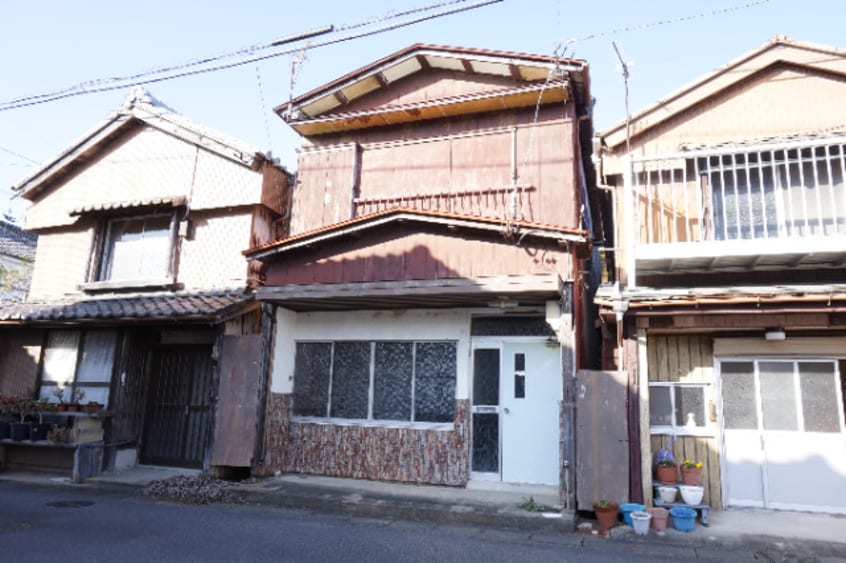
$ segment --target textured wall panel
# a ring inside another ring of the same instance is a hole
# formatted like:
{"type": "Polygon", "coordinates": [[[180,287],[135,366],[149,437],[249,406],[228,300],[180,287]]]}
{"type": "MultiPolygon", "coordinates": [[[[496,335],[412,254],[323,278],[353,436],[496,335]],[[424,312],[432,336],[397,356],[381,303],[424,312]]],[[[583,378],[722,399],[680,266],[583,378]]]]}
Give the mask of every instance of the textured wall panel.
{"type": "Polygon", "coordinates": [[[267,475],[276,471],[378,480],[464,486],[468,480],[469,462],[469,401],[457,400],[455,404],[454,430],[447,431],[291,422],[290,418],[291,408],[291,395],[273,393],[269,399],[266,429],[264,464],[256,473],[267,475]]]}
{"type": "Polygon", "coordinates": [[[93,229],[75,229],[59,232],[43,233],[39,237],[29,298],[31,300],[77,292],[78,285],[86,281],[87,270],[93,237],[93,229]]]}
{"type": "Polygon", "coordinates": [[[195,232],[193,240],[182,240],[179,261],[178,280],[188,288],[210,288],[237,287],[245,284],[249,266],[241,253],[249,245],[252,217],[248,208],[224,213],[217,212],[213,215],[206,213],[193,215],[195,232]]]}

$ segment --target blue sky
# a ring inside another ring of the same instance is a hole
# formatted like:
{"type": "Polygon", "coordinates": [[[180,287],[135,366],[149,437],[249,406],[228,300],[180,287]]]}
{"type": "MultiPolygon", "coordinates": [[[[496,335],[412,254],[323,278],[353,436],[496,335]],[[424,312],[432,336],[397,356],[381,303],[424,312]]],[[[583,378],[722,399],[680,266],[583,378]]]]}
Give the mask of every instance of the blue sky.
{"type": "MultiPolygon", "coordinates": [[[[597,131],[605,129],[625,118],[624,85],[611,41],[616,41],[630,67],[630,105],[633,113],[695,79],[756,48],[778,33],[800,41],[846,48],[842,28],[846,7],[842,0],[658,0],[640,1],[504,0],[497,3],[340,44],[309,48],[291,91],[291,55],[284,55],[226,70],[145,85],[154,96],[191,119],[272,152],[289,168],[296,169],[297,135],[271,111],[279,103],[416,42],[548,54],[567,45],[566,56],[586,59],[590,65],[597,131]]],[[[8,0],[0,23],[0,106],[11,100],[58,90],[96,79],[130,75],[225,53],[329,25],[339,28],[415,8],[444,4],[439,10],[472,6],[477,0],[430,0],[293,2],[256,0],[246,3],[212,1],[150,0],[133,3],[93,0],[64,1],[8,0]]],[[[0,112],[0,210],[22,219],[23,204],[9,201],[11,187],[105,118],[124,100],[129,88],[74,97],[0,112]]],[[[372,30],[410,17],[390,19],[360,30],[372,30]]],[[[265,55],[286,49],[264,50],[265,55]]],[[[304,41],[287,47],[307,46],[304,41]]]]}

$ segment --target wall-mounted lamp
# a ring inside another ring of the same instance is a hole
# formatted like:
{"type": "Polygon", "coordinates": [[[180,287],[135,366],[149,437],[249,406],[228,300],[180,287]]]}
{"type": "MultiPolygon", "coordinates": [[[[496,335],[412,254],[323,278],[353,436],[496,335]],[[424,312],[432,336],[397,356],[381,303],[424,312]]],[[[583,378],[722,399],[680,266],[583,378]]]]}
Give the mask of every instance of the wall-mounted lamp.
{"type": "Polygon", "coordinates": [[[780,341],[785,340],[786,336],[785,332],[782,328],[776,327],[772,327],[765,330],[765,339],[769,341],[780,341]]]}

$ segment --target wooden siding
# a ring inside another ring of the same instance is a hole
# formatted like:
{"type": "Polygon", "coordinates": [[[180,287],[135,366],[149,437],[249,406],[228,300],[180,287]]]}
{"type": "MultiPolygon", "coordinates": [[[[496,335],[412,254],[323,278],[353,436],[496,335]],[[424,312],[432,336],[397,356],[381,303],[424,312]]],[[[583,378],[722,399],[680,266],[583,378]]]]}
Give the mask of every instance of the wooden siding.
{"type": "MultiPolygon", "coordinates": [[[[372,200],[418,196],[431,205],[432,195],[439,195],[436,209],[457,212],[461,207],[448,196],[459,198],[468,191],[505,189],[515,183],[533,189],[516,212],[518,217],[546,224],[578,227],[576,212],[579,200],[577,132],[572,105],[561,104],[542,109],[536,124],[532,109],[416,123],[401,128],[387,127],[357,132],[356,143],[349,143],[349,137],[331,136],[309,139],[316,143],[300,152],[297,185],[294,191],[291,232],[295,234],[351,218],[355,215],[353,199],[372,200]]],[[[481,215],[502,217],[504,209],[500,206],[472,211],[481,215]]]]}
{"type": "MultiPolygon", "coordinates": [[[[706,392],[706,401],[714,401],[713,345],[710,335],[676,335],[658,336],[650,334],[647,339],[648,369],[648,378],[650,382],[698,382],[711,384],[706,392]]],[[[677,436],[670,449],[679,465],[685,458],[703,462],[703,483],[705,487],[704,502],[716,508],[723,508],[718,433],[715,423],[709,423],[712,434],[708,436],[677,436]]],[[[652,434],[650,440],[650,449],[643,452],[643,456],[648,456],[653,467],[656,451],[662,447],[666,447],[669,441],[669,436],[652,434]]]]}
{"type": "Polygon", "coordinates": [[[314,474],[349,478],[461,486],[466,485],[469,477],[469,451],[470,447],[469,400],[459,400],[455,402],[454,430],[430,430],[409,428],[305,423],[291,421],[291,394],[272,393],[268,400],[264,461],[255,473],[262,475],[271,475],[277,471],[314,474]]]}
{"type": "Polygon", "coordinates": [[[271,262],[267,268],[266,285],[321,283],[353,283],[357,282],[489,277],[519,272],[523,275],[558,272],[564,280],[570,278],[571,268],[570,256],[565,250],[557,248],[535,248],[525,245],[517,246],[501,240],[475,240],[426,232],[406,234],[400,226],[371,236],[362,241],[351,239],[327,247],[320,253],[314,252],[292,256],[288,259],[271,262]]]}

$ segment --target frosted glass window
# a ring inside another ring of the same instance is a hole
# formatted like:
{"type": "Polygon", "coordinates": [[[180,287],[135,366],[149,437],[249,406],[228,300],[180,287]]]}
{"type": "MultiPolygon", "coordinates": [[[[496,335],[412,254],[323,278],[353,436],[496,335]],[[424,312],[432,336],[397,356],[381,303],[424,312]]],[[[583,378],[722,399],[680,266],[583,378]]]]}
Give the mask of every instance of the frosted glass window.
{"type": "Polygon", "coordinates": [[[80,336],[79,331],[53,331],[49,334],[44,356],[42,383],[50,382],[62,385],[68,385],[73,382],[74,374],[76,368],[78,347],[80,336]]]}
{"type": "Polygon", "coordinates": [[[499,442],[499,415],[495,413],[474,413],[472,417],[473,427],[473,437],[472,441],[473,447],[471,465],[472,471],[483,472],[499,472],[499,454],[498,450],[499,442]]]}
{"type": "Polygon", "coordinates": [[[296,347],[295,364],[295,374],[293,400],[294,415],[327,417],[332,350],[332,343],[298,343],[296,347]]]}
{"type": "Polygon", "coordinates": [[[371,354],[371,344],[367,342],[336,342],[334,350],[332,376],[331,409],[329,416],[343,418],[368,418],[371,354]]]}
{"type": "Polygon", "coordinates": [[[763,419],[763,430],[768,431],[799,431],[796,407],[796,391],[794,381],[794,364],[790,362],[759,362],[759,375],[761,390],[761,403],[763,419]]]}
{"type": "Polygon", "coordinates": [[[116,333],[112,331],[90,331],[85,334],[82,356],[77,375],[77,383],[84,382],[110,382],[111,378],[116,342],[116,333]]]}
{"type": "Polygon", "coordinates": [[[421,342],[416,344],[415,371],[415,407],[414,420],[432,422],[452,422],[454,418],[454,405],[456,374],[456,345],[452,342],[421,342]]]}
{"type": "Polygon", "coordinates": [[[723,362],[720,367],[722,382],[722,387],[724,422],[726,429],[749,429],[754,430],[758,428],[758,420],[756,408],[756,398],[754,368],[753,362],[723,362]]]}
{"type": "Polygon", "coordinates": [[[837,375],[834,362],[799,362],[799,375],[804,423],[804,430],[808,432],[840,432],[840,415],[838,411],[838,388],[837,375]]]}
{"type": "Polygon", "coordinates": [[[375,346],[374,367],[374,395],[373,418],[387,420],[410,420],[412,407],[413,349],[413,344],[408,342],[377,342],[375,346]]]}
{"type": "Polygon", "coordinates": [[[109,223],[108,238],[105,245],[101,279],[112,281],[166,278],[169,274],[171,255],[170,215],[114,220],[109,223]]]}
{"type": "Polygon", "coordinates": [[[705,427],[705,407],[704,388],[700,387],[682,386],[677,386],[674,390],[675,394],[674,401],[674,406],[676,418],[676,425],[680,427],[695,428],[701,428],[705,427]]]}
{"type": "Polygon", "coordinates": [[[498,349],[476,349],[474,353],[473,405],[499,405],[500,369],[500,353],[498,349]]]}
{"type": "Polygon", "coordinates": [[[667,386],[654,387],[650,387],[649,394],[650,422],[650,426],[668,426],[672,424],[673,418],[671,394],[671,388],[667,386]]]}

